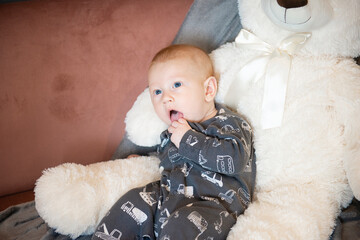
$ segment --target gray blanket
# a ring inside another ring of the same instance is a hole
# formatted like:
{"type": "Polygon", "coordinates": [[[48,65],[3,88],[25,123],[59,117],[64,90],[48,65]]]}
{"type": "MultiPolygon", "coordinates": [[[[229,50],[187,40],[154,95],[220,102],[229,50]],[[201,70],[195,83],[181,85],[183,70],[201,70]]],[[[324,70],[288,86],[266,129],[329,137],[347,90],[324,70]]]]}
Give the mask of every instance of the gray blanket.
{"type": "MultiPolygon", "coordinates": [[[[40,240],[70,240],[71,238],[57,233],[46,224],[39,216],[36,210],[34,201],[33,201],[10,207],[0,213],[0,240],[40,240]]],[[[360,240],[360,204],[358,201],[354,200],[350,206],[342,212],[337,221],[337,226],[330,240],[360,240]]],[[[90,240],[92,236],[81,236],[76,239],[78,240],[90,240]]]]}
{"type": "MultiPolygon", "coordinates": [[[[41,219],[37,212],[35,208],[35,201],[25,203],[10,207],[0,213],[0,240],[40,240],[38,239],[46,240],[70,240],[71,238],[57,233],[46,224],[43,219],[41,219]]],[[[77,240],[86,240],[91,239],[91,236],[80,236],[77,240]]]]}

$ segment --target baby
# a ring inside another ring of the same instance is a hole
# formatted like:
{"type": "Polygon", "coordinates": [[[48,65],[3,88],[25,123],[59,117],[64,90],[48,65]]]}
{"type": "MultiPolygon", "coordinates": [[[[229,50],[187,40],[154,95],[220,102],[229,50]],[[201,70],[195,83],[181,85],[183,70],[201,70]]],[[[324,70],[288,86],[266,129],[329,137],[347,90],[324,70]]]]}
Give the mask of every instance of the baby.
{"type": "Polygon", "coordinates": [[[168,124],[169,128],[161,134],[161,143],[158,147],[157,155],[160,159],[161,179],[143,187],[131,190],[118,200],[99,224],[92,239],[100,239],[172,239],[225,239],[238,216],[243,213],[252,199],[255,182],[255,157],[252,142],[252,130],[249,124],[240,116],[214,101],[217,90],[217,83],[209,56],[200,49],[189,45],[172,45],[158,52],[153,59],[150,66],[148,76],[151,98],[155,111],[162,121],[168,124]]]}

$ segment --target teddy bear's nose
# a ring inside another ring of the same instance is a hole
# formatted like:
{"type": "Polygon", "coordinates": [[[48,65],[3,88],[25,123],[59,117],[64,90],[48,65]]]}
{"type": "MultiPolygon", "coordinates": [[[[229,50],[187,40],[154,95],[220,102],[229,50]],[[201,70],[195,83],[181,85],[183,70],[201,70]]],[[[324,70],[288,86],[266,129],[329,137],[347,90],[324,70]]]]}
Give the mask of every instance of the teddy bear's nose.
{"type": "Polygon", "coordinates": [[[277,0],[278,4],[282,7],[287,8],[285,9],[292,8],[296,8],[305,6],[309,3],[308,2],[307,0],[277,0]]]}

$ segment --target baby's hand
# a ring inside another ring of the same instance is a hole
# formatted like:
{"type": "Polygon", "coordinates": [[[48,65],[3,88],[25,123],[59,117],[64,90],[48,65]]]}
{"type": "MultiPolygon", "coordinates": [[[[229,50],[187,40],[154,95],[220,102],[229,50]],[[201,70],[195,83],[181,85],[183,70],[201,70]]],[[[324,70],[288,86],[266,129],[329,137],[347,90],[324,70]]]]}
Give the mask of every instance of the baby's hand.
{"type": "Polygon", "coordinates": [[[179,145],[182,138],[187,131],[191,129],[190,125],[189,125],[185,119],[181,118],[179,120],[172,122],[172,123],[168,129],[169,132],[172,133],[171,137],[171,141],[174,143],[177,148],[179,148],[179,145]]]}

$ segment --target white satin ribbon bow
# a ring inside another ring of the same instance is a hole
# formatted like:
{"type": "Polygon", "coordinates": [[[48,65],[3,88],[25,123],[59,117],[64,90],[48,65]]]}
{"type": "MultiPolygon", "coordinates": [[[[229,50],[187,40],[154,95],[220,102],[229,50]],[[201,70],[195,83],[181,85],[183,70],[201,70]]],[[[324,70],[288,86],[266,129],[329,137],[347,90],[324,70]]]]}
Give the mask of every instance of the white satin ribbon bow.
{"type": "Polygon", "coordinates": [[[249,86],[250,82],[255,82],[264,76],[264,88],[261,118],[261,126],[263,129],[267,129],[281,126],[283,115],[286,96],[287,85],[291,63],[292,56],[306,41],[311,35],[311,33],[296,33],[282,40],[278,47],[275,47],[263,41],[253,34],[246,30],[242,29],[235,40],[236,44],[241,47],[248,48],[262,52],[261,54],[248,62],[244,66],[239,72],[236,79],[231,84],[225,96],[225,103],[232,107],[236,108],[237,102],[236,104],[237,97],[240,93],[241,90],[249,86]]]}

